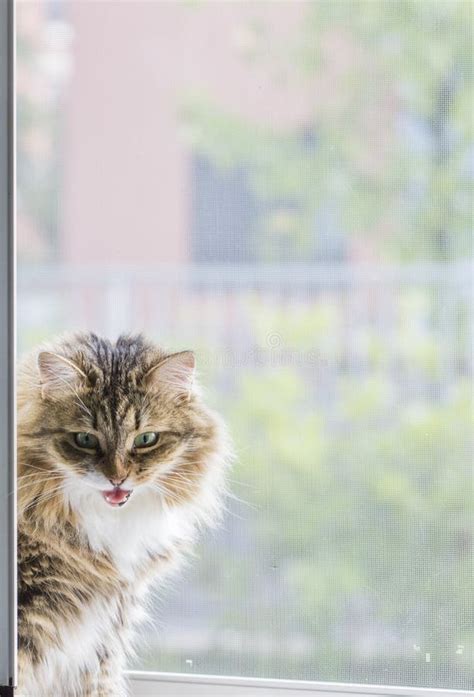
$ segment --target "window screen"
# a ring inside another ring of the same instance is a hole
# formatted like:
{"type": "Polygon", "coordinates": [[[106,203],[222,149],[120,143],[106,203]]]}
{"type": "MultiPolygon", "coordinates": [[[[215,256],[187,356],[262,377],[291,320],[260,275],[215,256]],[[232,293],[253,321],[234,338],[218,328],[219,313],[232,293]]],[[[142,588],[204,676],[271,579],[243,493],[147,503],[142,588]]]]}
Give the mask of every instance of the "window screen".
{"type": "Polygon", "coordinates": [[[18,333],[20,354],[44,338],[71,329],[90,329],[114,339],[122,331],[143,331],[170,349],[194,348],[209,400],[227,419],[237,453],[224,525],[201,541],[197,559],[149,608],[151,623],[142,630],[135,667],[148,670],[467,689],[474,687],[472,412],[473,318],[472,271],[472,4],[450,0],[270,2],[68,2],[40,0],[17,6],[18,197],[18,333]]]}

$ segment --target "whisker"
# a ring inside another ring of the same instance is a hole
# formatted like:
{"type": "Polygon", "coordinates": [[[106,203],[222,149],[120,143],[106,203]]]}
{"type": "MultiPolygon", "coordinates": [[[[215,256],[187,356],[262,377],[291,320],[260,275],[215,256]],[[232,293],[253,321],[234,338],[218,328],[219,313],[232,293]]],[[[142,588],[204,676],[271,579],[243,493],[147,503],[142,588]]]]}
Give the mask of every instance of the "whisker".
{"type": "Polygon", "coordinates": [[[252,510],[256,512],[259,510],[257,506],[256,505],[241,498],[236,495],[231,491],[227,491],[226,494],[227,497],[237,502],[246,506],[252,510]]]}
{"type": "Polygon", "coordinates": [[[59,470],[55,467],[54,469],[50,470],[42,467],[38,467],[29,463],[28,463],[23,466],[26,467],[24,468],[37,470],[44,473],[45,472],[58,472],[59,470]]]}
{"type": "MultiPolygon", "coordinates": [[[[39,468],[36,468],[38,472],[39,472],[44,475],[53,476],[60,474],[61,473],[57,470],[51,470],[39,468]]],[[[23,473],[18,473],[18,479],[22,479],[27,478],[36,477],[40,476],[36,471],[35,472],[23,473]]]]}
{"type": "Polygon", "coordinates": [[[46,477],[42,478],[38,478],[38,474],[37,476],[36,473],[32,475],[24,475],[18,478],[18,482],[16,487],[12,491],[8,492],[8,496],[14,495],[13,493],[22,491],[28,488],[28,487],[32,488],[38,484],[43,485],[49,481],[55,481],[63,479],[63,475],[59,474],[46,477]],[[23,481],[23,479],[27,479],[29,477],[34,477],[34,480],[23,481]]]}
{"type": "Polygon", "coordinates": [[[18,490],[23,489],[29,487],[33,487],[36,485],[42,485],[50,481],[57,481],[63,479],[62,475],[57,475],[59,476],[49,477],[43,478],[26,481],[22,481],[20,480],[16,488],[18,490]]]}
{"type": "Polygon", "coordinates": [[[32,508],[45,503],[55,497],[60,491],[62,487],[58,486],[51,491],[45,492],[44,494],[34,498],[28,506],[22,510],[22,515],[28,511],[32,508]]]}
{"type": "Polygon", "coordinates": [[[179,504],[180,500],[174,495],[174,493],[165,488],[163,488],[152,482],[152,483],[148,484],[164,498],[164,499],[167,498],[172,501],[179,504]]]}
{"type": "Polygon", "coordinates": [[[244,481],[233,479],[235,478],[226,477],[226,480],[229,482],[238,486],[241,486],[249,488],[254,488],[252,485],[246,482],[242,482],[244,481]]]}
{"type": "Polygon", "coordinates": [[[30,485],[34,485],[35,483],[39,483],[51,480],[52,481],[61,478],[63,478],[63,474],[51,475],[44,477],[39,476],[35,474],[35,476],[30,478],[26,477],[22,477],[18,478],[17,482],[17,486],[29,484],[30,485]]]}
{"type": "Polygon", "coordinates": [[[23,488],[27,486],[33,486],[37,484],[42,484],[49,481],[53,481],[58,480],[63,478],[62,474],[55,475],[46,477],[39,477],[35,476],[34,478],[24,481],[25,478],[19,478],[17,485],[17,489],[23,488]]]}
{"type": "MultiPolygon", "coordinates": [[[[160,493],[176,503],[181,503],[180,499],[176,498],[175,493],[169,490],[167,486],[161,487],[155,485],[155,489],[160,493]]],[[[246,519],[238,514],[234,511],[229,508],[223,503],[221,501],[222,510],[227,514],[241,521],[245,521],[246,519]]],[[[190,490],[178,486],[173,487],[178,491],[186,493],[190,490]]],[[[174,475],[171,475],[167,478],[170,478],[174,475]]],[[[160,480],[163,482],[163,479],[160,480]]],[[[251,506],[251,504],[248,505],[251,506]]]]}

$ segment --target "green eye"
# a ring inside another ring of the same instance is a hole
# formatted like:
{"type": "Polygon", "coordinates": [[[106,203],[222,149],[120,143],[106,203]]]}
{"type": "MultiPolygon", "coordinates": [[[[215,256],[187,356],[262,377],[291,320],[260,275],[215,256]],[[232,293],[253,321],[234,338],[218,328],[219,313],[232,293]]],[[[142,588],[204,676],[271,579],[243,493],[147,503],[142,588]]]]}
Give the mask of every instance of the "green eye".
{"type": "Polygon", "coordinates": [[[74,434],[74,440],[76,445],[81,448],[88,449],[97,449],[99,445],[99,440],[95,435],[85,432],[79,432],[74,434]]]}
{"type": "Polygon", "coordinates": [[[158,442],[159,434],[156,432],[145,432],[136,436],[134,440],[134,446],[137,448],[146,448],[150,447],[154,445],[158,442]]]}

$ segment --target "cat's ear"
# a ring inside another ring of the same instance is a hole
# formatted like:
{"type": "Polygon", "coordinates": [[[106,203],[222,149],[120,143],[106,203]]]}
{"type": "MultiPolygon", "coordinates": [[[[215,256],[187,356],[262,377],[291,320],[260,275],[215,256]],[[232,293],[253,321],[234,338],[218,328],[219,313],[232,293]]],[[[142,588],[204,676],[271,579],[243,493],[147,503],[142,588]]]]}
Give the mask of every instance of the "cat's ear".
{"type": "Polygon", "coordinates": [[[144,381],[148,389],[166,389],[172,393],[177,399],[189,399],[193,388],[195,373],[195,357],[193,352],[189,351],[183,351],[169,356],[161,361],[156,365],[149,369],[144,378],[144,381]]]}
{"type": "Polygon", "coordinates": [[[86,381],[87,377],[83,371],[72,361],[60,355],[47,351],[41,351],[37,359],[41,383],[41,393],[43,398],[58,396],[62,393],[74,392],[80,384],[86,381]]]}

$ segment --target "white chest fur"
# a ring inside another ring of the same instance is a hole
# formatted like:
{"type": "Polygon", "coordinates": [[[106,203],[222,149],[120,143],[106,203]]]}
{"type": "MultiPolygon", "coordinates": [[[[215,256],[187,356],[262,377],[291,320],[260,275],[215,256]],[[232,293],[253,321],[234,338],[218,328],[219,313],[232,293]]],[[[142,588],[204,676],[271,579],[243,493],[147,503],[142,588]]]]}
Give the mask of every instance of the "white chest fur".
{"type": "MultiPolygon", "coordinates": [[[[192,539],[195,525],[192,507],[169,508],[163,505],[154,492],[146,490],[134,492],[125,506],[112,509],[96,492],[75,487],[65,491],[71,506],[79,517],[82,531],[95,551],[108,553],[123,579],[133,584],[137,571],[150,554],[163,554],[171,550],[177,542],[192,539]]],[[[23,675],[23,684],[18,697],[51,697],[52,693],[71,697],[81,694],[81,676],[85,670],[96,675],[99,668],[99,654],[105,638],[109,655],[121,657],[129,649],[132,638],[131,629],[141,620],[142,610],[139,603],[127,608],[120,608],[118,599],[113,596],[109,598],[99,598],[84,606],[79,617],[73,622],[58,622],[58,641],[47,653],[44,660],[32,670],[23,675]],[[120,633],[116,629],[118,616],[124,610],[131,613],[120,633]]],[[[134,586],[135,597],[138,589],[134,586]]]]}
{"type": "Polygon", "coordinates": [[[142,491],[134,491],[129,500],[123,507],[112,508],[98,495],[93,495],[79,491],[69,494],[69,500],[80,519],[82,529],[93,549],[98,552],[108,552],[118,571],[124,579],[132,581],[138,568],[150,554],[165,554],[179,541],[192,539],[194,526],[192,513],[189,507],[167,507],[154,492],[146,489],[142,491]]]}

